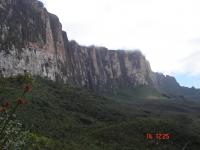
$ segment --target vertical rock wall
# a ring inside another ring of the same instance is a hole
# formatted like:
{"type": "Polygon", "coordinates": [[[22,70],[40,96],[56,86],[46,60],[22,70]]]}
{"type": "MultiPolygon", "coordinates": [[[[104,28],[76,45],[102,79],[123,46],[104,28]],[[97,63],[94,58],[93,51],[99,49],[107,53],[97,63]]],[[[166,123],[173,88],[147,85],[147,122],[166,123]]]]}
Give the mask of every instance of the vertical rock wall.
{"type": "Polygon", "coordinates": [[[151,69],[149,63],[141,53],[141,52],[137,51],[109,50],[103,47],[96,47],[92,46],[90,47],[86,47],[78,45],[75,41],[72,41],[67,43],[66,61],[67,61],[66,65],[68,81],[75,84],[79,86],[85,86],[92,89],[97,89],[110,88],[127,86],[144,85],[148,85],[151,83],[151,79],[149,77],[150,72],[151,74],[151,69]]]}
{"type": "Polygon", "coordinates": [[[63,37],[62,28],[61,24],[56,16],[51,14],[47,12],[42,3],[36,0],[0,0],[0,64],[0,74],[4,76],[10,76],[24,73],[24,71],[30,72],[31,74],[36,75],[45,76],[55,81],[58,75],[63,79],[63,73],[61,69],[65,62],[65,51],[63,37]]]}
{"type": "Polygon", "coordinates": [[[60,80],[66,83],[74,86],[85,87],[95,90],[104,90],[116,88],[121,88],[129,86],[146,85],[150,85],[154,84],[157,85],[158,78],[155,77],[152,72],[149,63],[139,51],[108,50],[107,48],[90,46],[90,47],[81,46],[74,41],[68,41],[66,32],[62,31],[62,26],[57,16],[49,13],[44,7],[42,3],[36,0],[0,0],[0,76],[12,76],[26,72],[44,77],[47,77],[53,80],[60,80]]]}

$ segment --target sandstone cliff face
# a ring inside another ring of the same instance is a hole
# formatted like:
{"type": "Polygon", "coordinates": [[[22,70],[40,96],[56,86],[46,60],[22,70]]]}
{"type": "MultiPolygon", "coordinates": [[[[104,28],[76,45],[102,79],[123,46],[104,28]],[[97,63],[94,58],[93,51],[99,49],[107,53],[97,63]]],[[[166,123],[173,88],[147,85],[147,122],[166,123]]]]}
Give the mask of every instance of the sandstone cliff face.
{"type": "Polygon", "coordinates": [[[87,47],[81,46],[74,41],[68,41],[66,32],[62,31],[62,26],[58,18],[54,15],[47,12],[42,3],[36,0],[0,0],[0,75],[5,76],[11,76],[28,72],[34,75],[38,75],[43,77],[47,77],[53,80],[60,80],[68,84],[75,86],[86,87],[95,90],[103,90],[130,86],[145,85],[154,85],[157,87],[160,85],[161,81],[158,76],[153,73],[148,62],[142,54],[138,51],[109,50],[103,47],[93,47],[95,46],[87,47]]]}
{"type": "Polygon", "coordinates": [[[167,75],[166,76],[161,73],[156,73],[152,72],[151,77],[152,81],[153,79],[154,87],[156,88],[161,92],[171,94],[177,93],[175,94],[181,94],[181,87],[174,77],[167,75]]]}
{"type": "Polygon", "coordinates": [[[65,61],[65,51],[63,38],[62,27],[58,19],[55,15],[49,14],[41,2],[34,0],[0,0],[0,73],[5,76],[9,76],[14,75],[21,74],[25,72],[29,72],[35,75],[46,76],[54,80],[55,80],[58,73],[62,78],[63,74],[60,68],[62,67],[65,61]]]}
{"type": "Polygon", "coordinates": [[[87,47],[79,46],[74,40],[68,43],[66,54],[66,61],[67,77],[67,81],[69,81],[73,84],[75,84],[79,86],[83,86],[87,87],[91,89],[97,89],[110,88],[127,86],[142,85],[148,85],[150,82],[149,75],[151,72],[150,66],[143,55],[138,51],[131,52],[129,51],[122,51],[120,50],[116,51],[107,49],[103,47],[93,47],[95,46],[87,47]]]}

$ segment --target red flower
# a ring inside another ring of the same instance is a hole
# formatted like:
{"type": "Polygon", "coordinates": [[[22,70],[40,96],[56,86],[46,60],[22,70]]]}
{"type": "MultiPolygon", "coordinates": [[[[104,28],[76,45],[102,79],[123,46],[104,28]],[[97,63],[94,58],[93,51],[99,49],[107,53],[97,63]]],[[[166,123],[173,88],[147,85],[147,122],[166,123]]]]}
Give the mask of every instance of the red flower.
{"type": "Polygon", "coordinates": [[[7,101],[5,102],[4,102],[2,106],[6,109],[10,108],[11,104],[11,103],[7,101]]]}
{"type": "Polygon", "coordinates": [[[21,98],[19,98],[16,100],[17,104],[18,105],[27,104],[27,101],[21,98]]]}
{"type": "Polygon", "coordinates": [[[24,92],[28,92],[32,91],[32,85],[30,84],[25,84],[23,87],[24,92]]]}

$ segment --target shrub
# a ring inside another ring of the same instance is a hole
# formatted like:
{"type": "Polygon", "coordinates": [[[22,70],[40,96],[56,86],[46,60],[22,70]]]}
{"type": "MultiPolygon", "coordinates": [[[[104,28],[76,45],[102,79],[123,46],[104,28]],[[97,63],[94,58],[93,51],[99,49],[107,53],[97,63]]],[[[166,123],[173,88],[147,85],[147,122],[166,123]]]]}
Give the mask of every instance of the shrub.
{"type": "Polygon", "coordinates": [[[27,102],[27,100],[25,100],[25,94],[31,91],[32,89],[32,80],[31,76],[27,74],[28,75],[21,76],[17,76],[16,78],[18,82],[23,83],[24,83],[23,88],[23,90],[21,96],[16,99],[16,100],[12,102],[7,100],[7,101],[4,102],[0,108],[0,149],[21,149],[25,144],[28,138],[29,131],[24,131],[22,125],[19,120],[17,120],[15,113],[20,106],[26,104],[27,102]]]}

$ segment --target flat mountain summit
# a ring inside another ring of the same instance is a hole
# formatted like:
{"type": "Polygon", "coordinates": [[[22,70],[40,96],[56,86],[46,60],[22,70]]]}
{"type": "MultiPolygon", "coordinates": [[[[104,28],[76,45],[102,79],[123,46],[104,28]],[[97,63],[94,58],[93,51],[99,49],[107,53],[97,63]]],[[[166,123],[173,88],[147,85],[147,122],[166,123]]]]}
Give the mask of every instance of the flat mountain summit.
{"type": "MultiPolygon", "coordinates": [[[[14,76],[19,74],[23,74],[27,72],[33,75],[37,75],[42,77],[46,77],[52,80],[60,81],[73,86],[84,87],[97,91],[113,90],[113,89],[144,85],[145,86],[150,86],[154,87],[163,93],[182,94],[183,88],[176,82],[175,78],[158,73],[152,71],[149,63],[140,51],[110,50],[104,47],[98,47],[92,46],[88,47],[79,45],[77,42],[68,40],[67,33],[62,30],[62,26],[57,16],[48,12],[42,3],[42,2],[35,0],[1,0],[0,5],[0,75],[4,77],[14,76]]],[[[192,90],[190,89],[184,88],[184,90],[192,90]]]]}
{"type": "MultiPolygon", "coordinates": [[[[174,77],[151,71],[150,64],[141,51],[137,50],[130,51],[124,50],[110,50],[104,47],[90,46],[84,46],[80,45],[75,41],[68,40],[67,33],[62,30],[62,25],[56,15],[49,13],[41,2],[37,0],[0,0],[0,102],[8,101],[16,104],[16,100],[24,88],[24,80],[32,81],[28,86],[31,91],[25,95],[23,100],[27,100],[28,104],[24,107],[20,107],[16,113],[17,118],[23,125],[23,129],[29,129],[28,134],[31,140],[25,144],[23,149],[27,150],[148,150],[175,150],[186,149],[196,150],[200,149],[200,90],[193,88],[181,87],[174,77]]],[[[14,149],[20,149],[17,144],[14,149]]]]}

